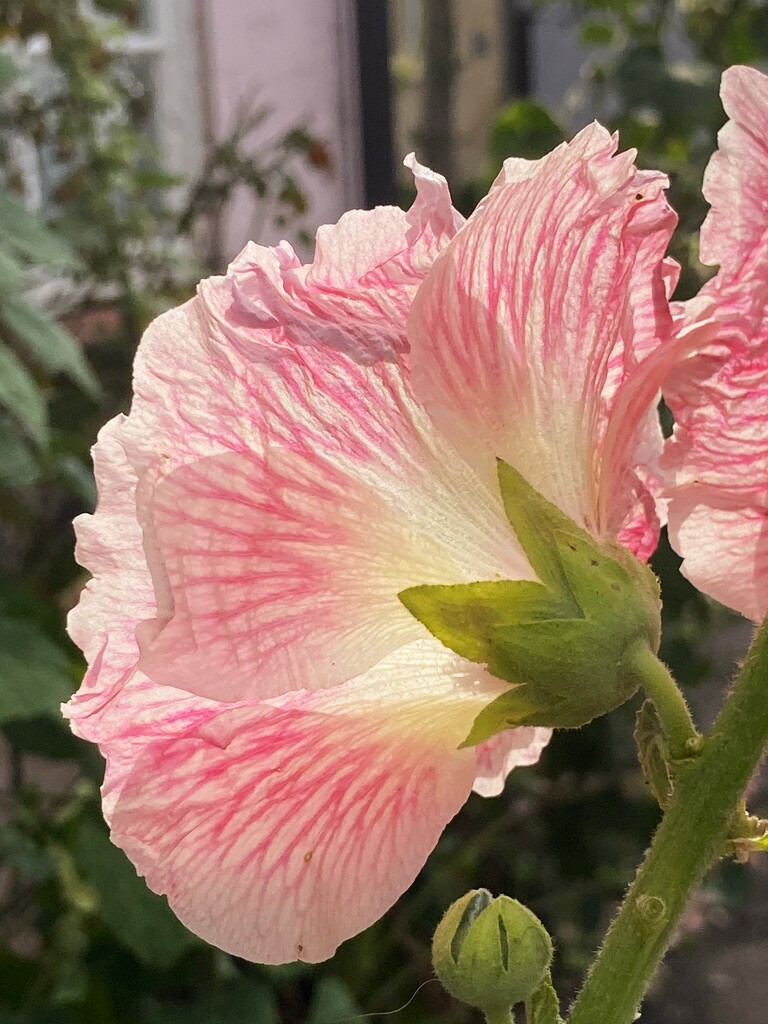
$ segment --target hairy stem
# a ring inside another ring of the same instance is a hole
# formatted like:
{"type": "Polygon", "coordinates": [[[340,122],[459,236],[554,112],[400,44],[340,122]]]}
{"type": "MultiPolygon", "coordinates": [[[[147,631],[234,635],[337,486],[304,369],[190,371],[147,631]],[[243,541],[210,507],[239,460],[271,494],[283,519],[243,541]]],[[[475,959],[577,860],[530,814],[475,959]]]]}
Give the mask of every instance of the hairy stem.
{"type": "Polygon", "coordinates": [[[683,758],[697,752],[700,748],[702,740],[695,726],[685,699],[666,666],[644,645],[639,645],[633,657],[632,668],[636,672],[647,695],[653,702],[667,734],[670,746],[670,752],[673,758],[683,758]]]}
{"type": "MultiPolygon", "coordinates": [[[[721,851],[733,815],[737,813],[744,790],[759,761],[768,736],[768,619],[754,639],[750,652],[718,719],[700,754],[677,780],[675,801],[658,828],[657,833],[568,1018],[570,1024],[631,1024],[654,973],[668,945],[674,929],[693,890],[721,851]]],[[[655,702],[656,679],[651,681],[649,691],[655,702]]]]}

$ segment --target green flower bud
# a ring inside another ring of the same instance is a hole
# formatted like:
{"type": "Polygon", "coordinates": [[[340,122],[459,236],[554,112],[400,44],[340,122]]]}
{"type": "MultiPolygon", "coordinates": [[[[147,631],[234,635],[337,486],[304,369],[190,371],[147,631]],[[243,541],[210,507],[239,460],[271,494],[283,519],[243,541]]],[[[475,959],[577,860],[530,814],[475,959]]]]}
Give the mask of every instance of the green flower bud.
{"type": "Polygon", "coordinates": [[[519,902],[504,895],[494,898],[485,888],[471,891],[451,905],[436,930],[432,945],[434,969],[440,981],[449,993],[463,1002],[480,1009],[489,1016],[498,1016],[531,997],[546,976],[552,957],[552,942],[546,930],[536,916],[519,902]]]}

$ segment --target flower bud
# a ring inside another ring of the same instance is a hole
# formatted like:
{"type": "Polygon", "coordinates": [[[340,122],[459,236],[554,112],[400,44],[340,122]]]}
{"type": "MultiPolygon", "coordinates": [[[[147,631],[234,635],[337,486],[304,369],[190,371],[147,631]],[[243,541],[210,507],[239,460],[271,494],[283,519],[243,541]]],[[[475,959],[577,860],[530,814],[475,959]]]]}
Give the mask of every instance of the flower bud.
{"type": "Polygon", "coordinates": [[[552,957],[552,942],[546,930],[536,916],[519,902],[504,895],[494,898],[485,888],[471,891],[451,905],[438,926],[433,939],[433,965],[439,980],[452,996],[489,1014],[498,1014],[531,997],[546,976],[552,957]]]}

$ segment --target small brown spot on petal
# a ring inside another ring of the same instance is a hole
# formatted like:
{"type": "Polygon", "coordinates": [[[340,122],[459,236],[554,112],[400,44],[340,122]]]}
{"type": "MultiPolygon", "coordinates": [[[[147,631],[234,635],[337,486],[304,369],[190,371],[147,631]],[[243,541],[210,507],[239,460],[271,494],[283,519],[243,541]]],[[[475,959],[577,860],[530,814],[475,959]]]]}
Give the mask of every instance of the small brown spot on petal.
{"type": "Polygon", "coordinates": [[[310,850],[305,853],[304,858],[304,862],[308,864],[311,860],[313,856],[314,850],[310,850]]]}

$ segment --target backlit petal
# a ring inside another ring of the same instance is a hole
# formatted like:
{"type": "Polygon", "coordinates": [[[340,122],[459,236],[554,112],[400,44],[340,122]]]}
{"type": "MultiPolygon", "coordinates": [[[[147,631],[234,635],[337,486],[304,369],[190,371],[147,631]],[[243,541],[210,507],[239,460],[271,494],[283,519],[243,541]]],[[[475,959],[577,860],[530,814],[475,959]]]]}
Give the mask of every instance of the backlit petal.
{"type": "Polygon", "coordinates": [[[340,349],[365,362],[401,356],[407,349],[405,326],[413,296],[438,253],[455,234],[464,219],[452,208],[446,179],[419,164],[411,154],[404,162],[413,172],[418,195],[407,213],[396,207],[378,207],[369,211],[350,211],[335,224],[318,229],[314,262],[303,266],[287,242],[270,249],[250,243],[230,268],[233,304],[248,314],[254,315],[266,333],[252,339],[252,352],[269,338],[277,344],[284,333],[297,345],[320,344],[340,349]]]}
{"type": "Polygon", "coordinates": [[[765,187],[768,180],[768,142],[764,136],[768,117],[768,77],[753,68],[735,66],[725,71],[722,78],[721,95],[724,107],[730,119],[719,133],[717,151],[711,158],[705,174],[703,192],[711,207],[701,230],[700,257],[704,263],[721,266],[730,273],[748,270],[752,259],[765,263],[766,205],[765,187]]]}
{"type": "Polygon", "coordinates": [[[393,363],[364,364],[332,349],[287,348],[267,363],[245,358],[195,301],[158,319],[145,334],[137,361],[134,404],[130,416],[115,423],[96,455],[109,471],[96,519],[82,519],[78,530],[95,538],[105,529],[106,565],[90,545],[80,545],[81,559],[104,582],[90,584],[103,610],[86,598],[86,611],[73,614],[77,638],[93,661],[110,633],[106,650],[88,681],[103,671],[104,657],[119,660],[118,674],[135,666],[135,630],[143,643],[142,669],[158,683],[170,683],[222,700],[270,696],[292,689],[334,685],[355,675],[423,630],[398,603],[398,591],[422,582],[459,582],[494,577],[530,578],[531,572],[504,517],[499,495],[481,484],[410,396],[401,368],[393,363]],[[116,502],[131,528],[107,510],[116,502]]]}
{"type": "Polygon", "coordinates": [[[197,933],[232,953],[262,962],[315,961],[330,957],[338,944],[378,918],[411,883],[447,823],[466,800],[475,779],[475,751],[458,748],[478,711],[499,692],[500,684],[430,639],[409,645],[351,684],[317,693],[300,692],[266,703],[223,705],[182,696],[162,707],[161,698],[175,691],[161,690],[146,695],[149,713],[140,714],[125,689],[125,737],[114,726],[120,719],[120,709],[113,711],[113,735],[102,742],[109,766],[106,786],[114,842],[123,847],[154,890],[167,894],[173,910],[197,933]],[[143,745],[135,761],[121,753],[121,745],[133,751],[138,731],[143,745]]]}
{"type": "Polygon", "coordinates": [[[79,516],[74,525],[77,537],[76,558],[94,574],[81,594],[78,605],[69,613],[68,626],[69,634],[86,656],[90,668],[74,701],[92,708],[101,706],[115,690],[120,688],[135,666],[139,654],[135,633],[137,624],[155,615],[154,591],[144,555],[141,530],[136,511],[136,474],[127,459],[120,439],[126,418],[118,416],[103,427],[93,451],[95,476],[99,494],[96,514],[79,516]]]}
{"type": "Polygon", "coordinates": [[[498,796],[503,791],[507,776],[514,768],[535,764],[551,738],[552,730],[538,727],[521,727],[511,730],[507,730],[480,744],[476,748],[477,765],[473,791],[484,797],[498,796]]]}
{"type": "Polygon", "coordinates": [[[456,446],[478,462],[499,456],[512,464],[538,489],[599,537],[615,532],[636,504],[638,483],[630,468],[661,378],[655,378],[628,420],[625,407],[607,471],[603,463],[604,441],[623,389],[635,386],[635,369],[654,347],[670,339],[672,324],[667,301],[668,270],[661,261],[675,218],[663,198],[664,176],[635,170],[631,153],[616,155],[616,140],[596,124],[540,161],[513,163],[455,240],[441,253],[414,303],[409,328],[415,391],[456,446]],[[606,522],[603,506],[610,504],[613,521],[606,522]]]}
{"type": "MultiPolygon", "coordinates": [[[[350,678],[423,630],[398,603],[398,591],[420,582],[453,583],[496,578],[531,578],[532,573],[505,518],[497,488],[481,482],[411,397],[400,365],[391,363],[363,364],[337,350],[299,347],[268,362],[251,362],[233,354],[229,396],[235,396],[239,415],[230,414],[218,442],[219,454],[176,465],[175,436],[168,439],[171,452],[146,477],[138,501],[146,551],[157,594],[157,618],[141,626],[142,670],[156,681],[222,700],[272,696],[297,688],[333,685],[350,678]]],[[[176,322],[159,319],[144,338],[143,395],[147,408],[181,407],[182,394],[175,389],[172,348],[163,336],[176,322]]],[[[181,455],[185,461],[197,426],[187,405],[181,455]]],[[[214,413],[200,410],[201,423],[214,413]]],[[[186,368],[175,370],[183,382],[186,368]]]]}
{"type": "Polygon", "coordinates": [[[719,149],[712,157],[705,176],[705,195],[712,205],[701,231],[701,254],[704,261],[721,264],[718,272],[696,299],[684,304],[684,314],[692,324],[703,315],[713,316],[717,326],[712,344],[675,368],[665,383],[663,393],[677,420],[673,435],[666,447],[663,464],[666,475],[671,543],[684,559],[682,570],[698,588],[753,619],[761,619],[768,610],[768,555],[766,551],[766,520],[768,516],[768,143],[768,78],[751,68],[735,67],[724,72],[721,93],[730,120],[719,133],[719,149]]]}

